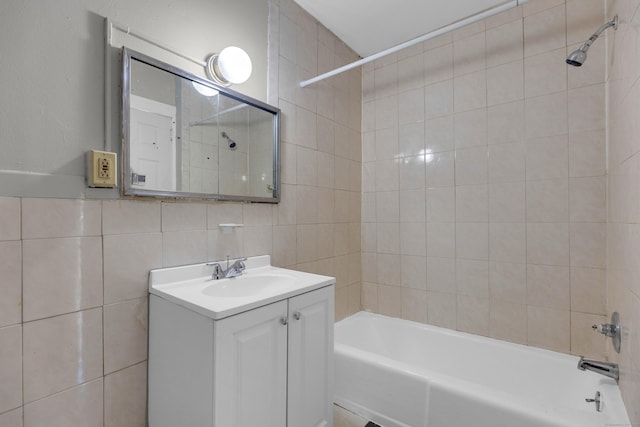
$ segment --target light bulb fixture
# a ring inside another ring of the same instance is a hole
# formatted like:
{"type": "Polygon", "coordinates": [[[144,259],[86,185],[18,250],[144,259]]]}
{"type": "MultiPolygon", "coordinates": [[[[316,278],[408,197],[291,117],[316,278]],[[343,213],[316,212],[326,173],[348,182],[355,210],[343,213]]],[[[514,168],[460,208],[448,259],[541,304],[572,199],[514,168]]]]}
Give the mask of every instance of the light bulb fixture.
{"type": "Polygon", "coordinates": [[[219,94],[219,91],[210,87],[201,84],[194,81],[192,81],[192,85],[197,92],[204,96],[211,97],[212,97],[219,94]]]}
{"type": "Polygon", "coordinates": [[[240,84],[246,82],[250,76],[252,71],[252,64],[249,56],[243,49],[233,46],[224,49],[218,54],[214,54],[208,57],[205,68],[207,76],[215,82],[224,86],[228,86],[232,84],[240,84]]]}

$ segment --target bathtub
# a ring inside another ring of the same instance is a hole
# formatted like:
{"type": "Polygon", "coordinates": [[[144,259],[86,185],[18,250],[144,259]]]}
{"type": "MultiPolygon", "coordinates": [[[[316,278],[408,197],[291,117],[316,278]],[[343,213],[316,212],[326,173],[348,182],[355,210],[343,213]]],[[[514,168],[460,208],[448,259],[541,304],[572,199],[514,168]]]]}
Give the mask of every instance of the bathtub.
{"type": "Polygon", "coordinates": [[[335,324],[335,403],[384,427],[621,427],[630,425],[616,381],[606,377],[577,369],[577,357],[365,312],[360,312],[335,324]],[[585,399],[594,397],[597,390],[601,393],[601,412],[596,412],[595,403],[587,403],[585,399]]]}

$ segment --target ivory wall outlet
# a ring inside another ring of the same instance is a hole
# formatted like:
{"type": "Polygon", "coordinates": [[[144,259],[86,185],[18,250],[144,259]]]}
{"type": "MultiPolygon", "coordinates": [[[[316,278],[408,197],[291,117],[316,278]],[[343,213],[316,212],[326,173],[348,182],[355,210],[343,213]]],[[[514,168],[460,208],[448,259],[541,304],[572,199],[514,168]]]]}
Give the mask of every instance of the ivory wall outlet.
{"type": "Polygon", "coordinates": [[[87,153],[88,175],[88,186],[92,187],[113,188],[117,186],[117,155],[116,153],[92,150],[87,153]]]}

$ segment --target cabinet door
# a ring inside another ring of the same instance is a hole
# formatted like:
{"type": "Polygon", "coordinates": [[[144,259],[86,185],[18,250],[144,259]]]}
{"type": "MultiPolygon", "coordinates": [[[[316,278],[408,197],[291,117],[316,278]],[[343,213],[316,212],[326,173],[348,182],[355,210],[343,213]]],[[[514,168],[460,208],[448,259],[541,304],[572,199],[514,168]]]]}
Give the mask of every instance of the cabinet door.
{"type": "Polygon", "coordinates": [[[214,427],[282,427],[286,425],[287,329],[287,301],[282,301],[214,322],[214,352],[215,356],[214,399],[214,427]]]}
{"type": "Polygon", "coordinates": [[[334,313],[334,286],[329,286],[324,288],[289,299],[289,362],[288,427],[333,427],[333,335],[334,313]]]}

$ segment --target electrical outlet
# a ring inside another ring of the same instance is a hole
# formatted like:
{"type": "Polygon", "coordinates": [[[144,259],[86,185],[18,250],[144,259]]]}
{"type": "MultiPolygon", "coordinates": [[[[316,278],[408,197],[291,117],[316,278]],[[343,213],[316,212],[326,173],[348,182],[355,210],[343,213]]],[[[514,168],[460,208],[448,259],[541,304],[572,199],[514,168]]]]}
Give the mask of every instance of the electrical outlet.
{"type": "Polygon", "coordinates": [[[117,157],[116,153],[92,150],[87,153],[87,162],[88,166],[87,170],[88,174],[88,187],[94,187],[112,188],[116,187],[117,167],[117,157]]]}

